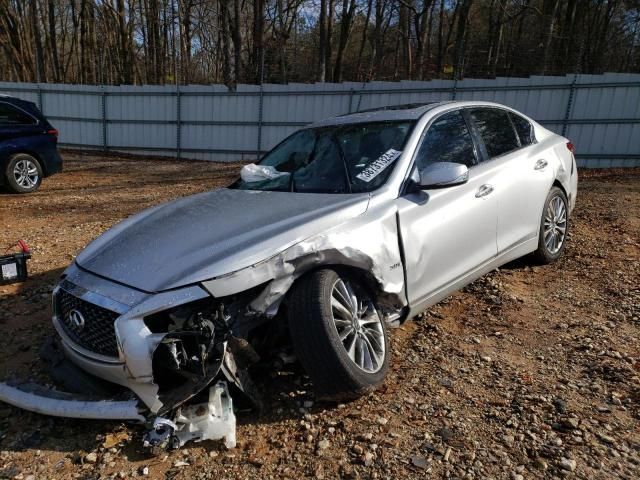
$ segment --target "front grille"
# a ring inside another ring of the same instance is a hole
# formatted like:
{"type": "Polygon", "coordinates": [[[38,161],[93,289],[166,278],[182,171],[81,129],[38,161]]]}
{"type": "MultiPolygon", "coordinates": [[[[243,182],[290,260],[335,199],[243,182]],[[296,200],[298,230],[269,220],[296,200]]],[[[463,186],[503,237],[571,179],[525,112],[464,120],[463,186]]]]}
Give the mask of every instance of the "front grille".
{"type": "Polygon", "coordinates": [[[114,323],[119,314],[79,298],[64,290],[60,289],[57,293],[55,301],[56,313],[59,322],[70,339],[77,344],[93,352],[107,356],[118,357],[117,343],[115,333],[114,323]]]}

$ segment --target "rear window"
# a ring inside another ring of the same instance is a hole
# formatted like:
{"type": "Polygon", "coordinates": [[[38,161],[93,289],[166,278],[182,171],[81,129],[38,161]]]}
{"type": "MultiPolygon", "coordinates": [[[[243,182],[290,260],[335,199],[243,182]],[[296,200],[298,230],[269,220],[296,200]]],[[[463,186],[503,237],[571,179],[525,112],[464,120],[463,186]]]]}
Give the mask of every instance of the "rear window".
{"type": "Polygon", "coordinates": [[[470,109],[470,115],[480,134],[485,145],[489,157],[496,157],[502,155],[519,148],[518,140],[513,126],[507,112],[503,110],[492,108],[470,109]]]}
{"type": "Polygon", "coordinates": [[[509,114],[512,120],[520,140],[522,146],[526,146],[535,143],[535,138],[533,130],[532,124],[524,118],[511,112],[509,114]]]}
{"type": "Polygon", "coordinates": [[[25,112],[7,103],[0,102],[0,124],[24,124],[31,125],[36,123],[35,119],[31,116],[25,112]]]}

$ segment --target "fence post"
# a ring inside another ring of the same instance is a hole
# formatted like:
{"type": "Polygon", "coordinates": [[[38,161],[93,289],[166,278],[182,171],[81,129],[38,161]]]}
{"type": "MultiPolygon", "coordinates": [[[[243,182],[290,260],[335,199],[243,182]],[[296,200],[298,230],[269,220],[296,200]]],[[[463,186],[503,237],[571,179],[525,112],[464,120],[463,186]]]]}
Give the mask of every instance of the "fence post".
{"type": "Polygon", "coordinates": [[[360,111],[362,97],[363,93],[366,89],[366,80],[364,80],[362,85],[361,88],[358,93],[359,97],[358,98],[358,103],[356,107],[356,113],[360,111]]]}
{"type": "Polygon", "coordinates": [[[565,114],[563,121],[562,131],[561,135],[566,137],[566,133],[568,126],[568,124],[571,114],[573,99],[575,92],[575,87],[577,80],[578,73],[576,72],[571,83],[569,88],[569,92],[565,114]]]}
{"type": "Polygon", "coordinates": [[[44,115],[43,104],[43,95],[40,83],[37,83],[37,93],[38,103],[38,107],[41,113],[44,115]]]}
{"type": "Polygon", "coordinates": [[[262,134],[263,112],[263,101],[264,97],[263,92],[263,85],[261,82],[260,87],[259,94],[258,117],[258,127],[257,140],[256,161],[260,160],[261,150],[262,134]]]}
{"type": "Polygon", "coordinates": [[[451,98],[452,102],[454,100],[456,100],[457,89],[457,85],[458,79],[456,75],[453,82],[451,94],[452,94],[451,98]]]}
{"type": "Polygon", "coordinates": [[[102,88],[101,99],[101,110],[102,132],[102,143],[103,151],[108,151],[107,132],[107,128],[106,105],[106,94],[105,87],[103,84],[102,88]]]}
{"type": "Polygon", "coordinates": [[[176,85],[176,145],[177,159],[181,159],[181,96],[180,92],[179,85],[176,85]]]}

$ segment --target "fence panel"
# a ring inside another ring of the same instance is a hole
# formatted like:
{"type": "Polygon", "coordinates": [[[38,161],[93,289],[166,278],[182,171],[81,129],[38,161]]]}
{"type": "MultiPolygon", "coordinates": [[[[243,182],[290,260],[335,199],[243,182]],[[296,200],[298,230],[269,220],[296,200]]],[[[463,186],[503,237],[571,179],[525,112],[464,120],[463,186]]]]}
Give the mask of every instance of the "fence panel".
{"type": "Polygon", "coordinates": [[[640,166],[640,74],[607,73],[602,75],[569,75],[562,77],[541,77],[387,82],[295,84],[238,85],[234,92],[221,85],[157,86],[99,86],[0,82],[0,92],[34,102],[60,131],[60,144],[64,146],[119,151],[152,153],[165,156],[222,161],[254,160],[301,126],[332,116],[392,105],[452,100],[482,100],[498,102],[520,110],[554,131],[570,138],[577,146],[578,165],[583,167],[640,166]]]}

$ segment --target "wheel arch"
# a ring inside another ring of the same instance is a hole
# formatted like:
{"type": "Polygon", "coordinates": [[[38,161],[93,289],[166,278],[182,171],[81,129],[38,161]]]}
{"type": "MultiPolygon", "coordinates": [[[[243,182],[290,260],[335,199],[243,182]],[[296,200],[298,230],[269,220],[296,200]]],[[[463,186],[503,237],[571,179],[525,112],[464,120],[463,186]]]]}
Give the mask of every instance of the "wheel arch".
{"type": "Polygon", "coordinates": [[[570,207],[572,199],[571,193],[569,189],[564,185],[560,179],[556,178],[553,183],[551,187],[558,187],[564,194],[567,199],[567,215],[570,216],[571,211],[570,207]]]}
{"type": "Polygon", "coordinates": [[[46,166],[46,162],[44,162],[39,154],[32,150],[27,148],[17,148],[14,150],[10,151],[5,154],[2,166],[2,171],[6,173],[5,171],[9,163],[14,156],[21,154],[25,154],[30,156],[34,158],[39,164],[43,174],[43,178],[49,175],[48,174],[46,166]]]}
{"type": "MultiPolygon", "coordinates": [[[[329,269],[333,270],[341,276],[347,276],[361,282],[370,292],[376,296],[376,300],[384,294],[383,286],[375,277],[371,272],[363,268],[352,265],[348,265],[339,263],[328,263],[317,265],[306,271],[295,279],[294,284],[322,269],[329,269]]],[[[291,293],[293,288],[290,288],[287,293],[287,298],[291,293]]]]}
{"type": "Polygon", "coordinates": [[[555,179],[552,185],[552,187],[555,186],[561,189],[567,198],[568,200],[569,196],[568,192],[567,190],[560,180],[556,179],[555,179]]]}
{"type": "Polygon", "coordinates": [[[340,277],[346,277],[356,281],[369,292],[372,300],[381,314],[389,325],[396,326],[404,321],[408,312],[407,306],[403,299],[396,294],[385,291],[384,287],[380,280],[370,271],[365,268],[341,263],[332,262],[315,265],[296,276],[288,287],[286,292],[278,303],[277,307],[279,310],[281,304],[287,305],[291,303],[292,297],[297,290],[295,287],[309,277],[321,270],[332,270],[337,273],[340,277]]]}

